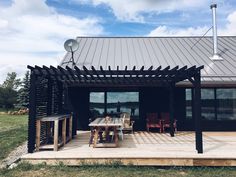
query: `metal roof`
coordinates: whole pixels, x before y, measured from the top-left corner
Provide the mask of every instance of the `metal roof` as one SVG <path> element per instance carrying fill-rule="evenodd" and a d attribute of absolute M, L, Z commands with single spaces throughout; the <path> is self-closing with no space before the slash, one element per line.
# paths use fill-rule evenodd
<path fill-rule="evenodd" d="M 115 71 L 118 65 L 120 69 L 125 69 L 126 65 L 131 70 L 135 65 L 137 70 L 143 66 L 147 69 L 152 66 L 156 68 L 160 66 L 164 68 L 168 66 L 172 68 L 176 66 L 182 67 L 186 65 L 189 67 L 196 65 L 197 66 L 205 65 L 202 71 L 202 81 L 219 82 L 236 82 L 236 36 L 228 36 L 226 37 L 218 37 L 218 48 L 219 54 L 223 59 L 223 61 L 213 61 L 208 57 L 211 57 L 213 53 L 212 37 L 203 37 L 200 41 L 200 37 L 76 37 L 79 44 L 79 49 L 74 54 L 76 66 L 80 67 L 85 66 L 88 68 L 94 67 L 95 69 L 99 69 L 101 65 L 105 69 L 110 68 Z M 67 53 L 63 59 L 62 63 L 71 59 L 71 53 Z M 61 64 L 62 67 L 65 67 L 65 64 Z"/>

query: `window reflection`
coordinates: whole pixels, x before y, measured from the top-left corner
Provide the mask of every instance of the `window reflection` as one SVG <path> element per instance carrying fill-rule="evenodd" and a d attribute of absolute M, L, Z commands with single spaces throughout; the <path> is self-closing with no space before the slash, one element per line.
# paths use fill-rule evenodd
<path fill-rule="evenodd" d="M 202 107 L 202 117 L 207 120 L 215 120 L 215 102 L 214 93 L 214 89 L 201 89 L 201 93 Z"/>
<path fill-rule="evenodd" d="M 217 89 L 216 94 L 218 106 L 217 107 L 217 119 L 220 120 L 236 120 L 236 89 Z"/>
<path fill-rule="evenodd" d="M 139 96 L 138 92 L 107 92 L 107 114 L 111 115 L 112 116 L 118 116 L 123 112 L 127 112 L 131 114 L 132 118 L 138 118 L 139 114 Z"/>
<path fill-rule="evenodd" d="M 215 102 L 214 93 L 214 89 L 201 89 L 201 98 L 202 108 L 201 106 L 202 113 L 202 117 L 207 120 L 215 120 Z M 186 119 L 192 119 L 192 93 L 191 89 L 186 89 L 185 93 L 186 97 Z"/>
<path fill-rule="evenodd" d="M 105 106 L 104 99 L 104 92 L 91 92 L 90 95 L 90 114 L 91 114 L 90 116 L 91 118 L 100 117 L 104 115 L 104 110 Z"/>
<path fill-rule="evenodd" d="M 192 94 L 191 89 L 186 89 L 185 95 L 186 97 L 186 119 L 191 119 L 192 117 Z"/>

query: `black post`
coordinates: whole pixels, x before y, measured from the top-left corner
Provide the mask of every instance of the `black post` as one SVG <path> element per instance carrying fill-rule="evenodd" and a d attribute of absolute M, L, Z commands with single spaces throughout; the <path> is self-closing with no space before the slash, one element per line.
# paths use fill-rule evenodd
<path fill-rule="evenodd" d="M 30 85 L 29 102 L 29 111 L 28 128 L 28 153 L 33 153 L 34 149 L 35 151 L 35 147 L 36 129 L 36 81 L 37 79 L 33 71 L 31 71 L 30 78 Z"/>
<path fill-rule="evenodd" d="M 194 97 L 195 93 L 195 88 L 193 88 L 195 87 L 191 88 L 192 98 L 191 104 L 192 112 L 192 125 L 194 125 L 195 119 L 195 95 Z"/>
<path fill-rule="evenodd" d="M 172 84 L 170 85 L 169 94 L 169 104 L 170 120 L 170 133 L 171 137 L 174 137 L 174 124 L 173 126 L 174 122 L 174 84 Z"/>
<path fill-rule="evenodd" d="M 203 153 L 203 145 L 202 136 L 201 117 L 201 83 L 200 76 L 201 78 L 200 72 L 194 76 L 194 101 L 195 124 L 195 133 L 196 145 L 196 149 L 198 152 L 199 153 Z"/>

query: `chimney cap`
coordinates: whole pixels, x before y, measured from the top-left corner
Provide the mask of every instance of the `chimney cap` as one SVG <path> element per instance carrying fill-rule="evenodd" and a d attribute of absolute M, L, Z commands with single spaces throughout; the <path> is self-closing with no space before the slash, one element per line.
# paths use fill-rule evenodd
<path fill-rule="evenodd" d="M 213 4 L 209 7 L 212 9 L 213 8 L 217 8 L 217 4 Z"/>

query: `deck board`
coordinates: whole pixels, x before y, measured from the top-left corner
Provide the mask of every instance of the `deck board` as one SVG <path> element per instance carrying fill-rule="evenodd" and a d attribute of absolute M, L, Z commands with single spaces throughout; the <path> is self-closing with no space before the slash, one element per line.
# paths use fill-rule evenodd
<path fill-rule="evenodd" d="M 191 166 L 236 166 L 236 132 L 203 132 L 203 142 L 204 154 L 197 154 L 195 147 L 195 134 L 192 132 L 177 132 L 175 137 L 171 137 L 168 133 L 163 134 L 155 133 L 151 133 L 140 131 L 133 134 L 124 134 L 124 140 L 119 142 L 119 148 L 97 148 L 89 147 L 88 144 L 90 132 L 86 131 L 79 131 L 74 139 L 56 152 L 52 151 L 42 151 L 24 155 L 21 159 L 33 163 L 45 162 L 51 164 L 58 163 L 58 161 L 62 161 L 69 165 L 79 165 L 81 161 L 101 163 L 112 160 L 116 161 L 120 161 L 125 164 L 131 163 L 135 165 L 162 165 L 166 166 L 170 165 Z"/>

